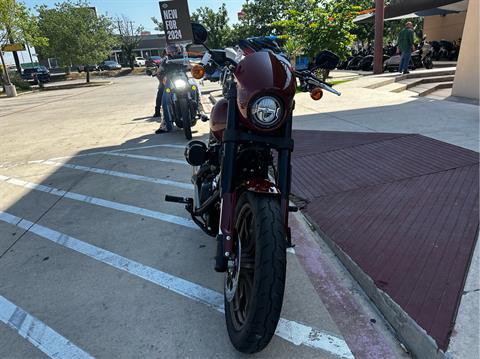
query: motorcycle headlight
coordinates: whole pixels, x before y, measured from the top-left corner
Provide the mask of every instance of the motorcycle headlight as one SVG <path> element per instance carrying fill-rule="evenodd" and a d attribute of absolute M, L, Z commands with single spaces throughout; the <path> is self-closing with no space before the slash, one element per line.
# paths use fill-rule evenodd
<path fill-rule="evenodd" d="M 279 100 L 274 97 L 269 96 L 265 96 L 259 98 L 252 104 L 251 111 L 252 118 L 254 123 L 258 126 L 266 129 L 274 127 L 280 122 L 283 116 L 283 109 L 281 104 Z"/>
<path fill-rule="evenodd" d="M 185 80 L 181 79 L 176 79 L 174 82 L 174 84 L 175 88 L 180 89 L 182 89 L 186 87 L 187 86 L 187 82 Z"/>

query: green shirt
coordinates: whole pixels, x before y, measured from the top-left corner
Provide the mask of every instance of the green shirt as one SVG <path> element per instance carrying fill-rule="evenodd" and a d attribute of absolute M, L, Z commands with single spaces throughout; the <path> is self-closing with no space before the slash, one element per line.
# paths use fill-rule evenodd
<path fill-rule="evenodd" d="M 401 52 L 411 52 L 412 50 L 412 46 L 414 42 L 414 32 L 413 30 L 408 28 L 404 28 L 399 34 L 398 39 L 398 48 L 399 46 Z"/>

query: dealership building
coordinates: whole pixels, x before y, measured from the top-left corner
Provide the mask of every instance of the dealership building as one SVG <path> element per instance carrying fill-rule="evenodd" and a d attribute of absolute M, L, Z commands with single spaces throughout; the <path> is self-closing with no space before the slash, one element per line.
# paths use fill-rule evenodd
<path fill-rule="evenodd" d="M 423 31 L 428 41 L 439 40 L 455 41 L 461 44 L 452 91 L 452 95 L 471 99 L 479 101 L 479 50 L 479 0 L 392 0 L 389 5 L 384 7 L 384 15 L 385 21 L 403 19 L 407 22 L 409 18 L 424 17 Z M 357 17 L 356 22 L 366 22 L 375 20 L 375 9 L 370 9 L 364 14 Z"/>
<path fill-rule="evenodd" d="M 146 32 L 141 35 L 139 43 L 137 47 L 134 51 L 136 57 L 140 57 L 147 58 L 151 56 L 160 56 L 165 48 L 166 46 L 166 42 L 164 34 L 153 34 Z M 122 64 L 126 64 L 123 52 L 119 47 L 114 48 L 109 58 L 118 62 Z"/>

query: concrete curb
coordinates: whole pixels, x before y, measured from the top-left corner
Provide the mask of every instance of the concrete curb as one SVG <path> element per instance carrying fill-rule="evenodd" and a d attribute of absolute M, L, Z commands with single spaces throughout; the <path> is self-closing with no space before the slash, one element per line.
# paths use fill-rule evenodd
<path fill-rule="evenodd" d="M 448 358 L 443 351 L 439 349 L 434 339 L 422 328 L 386 293 L 378 288 L 370 277 L 334 242 L 326 236 L 318 226 L 307 214 L 303 213 L 305 217 L 312 226 L 319 234 L 352 275 L 385 318 L 392 327 L 400 340 L 404 343 L 407 348 L 415 357 L 422 358 L 446 359 Z"/>

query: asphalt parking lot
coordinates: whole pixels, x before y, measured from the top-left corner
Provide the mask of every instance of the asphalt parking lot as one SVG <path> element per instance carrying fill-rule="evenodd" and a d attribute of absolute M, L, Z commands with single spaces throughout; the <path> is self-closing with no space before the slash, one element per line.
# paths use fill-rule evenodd
<path fill-rule="evenodd" d="M 155 80 L 140 75 L 115 80 L 113 85 L 94 88 L 53 91 L 0 100 L 0 334 L 0 358 L 90 358 L 188 358 L 243 357 L 230 345 L 223 317 L 223 275 L 214 272 L 215 241 L 203 234 L 188 217 L 182 206 L 163 202 L 164 194 L 191 196 L 191 170 L 183 160 L 184 137 L 181 131 L 165 135 L 153 135 L 157 125 L 150 117 L 155 96 Z M 322 248 L 299 215 L 293 219 L 294 235 L 303 237 L 303 246 L 289 252 L 286 291 L 281 320 L 271 344 L 258 357 L 299 358 L 402 357 L 400 347 L 377 314 L 369 305 L 356 285 L 328 252 L 320 253 Z M 306 269 L 307 252 L 323 258 L 316 274 Z M 194 137 L 203 138 L 207 132 L 207 124 L 198 124 Z M 216 86 L 206 85 L 206 93 Z"/>

